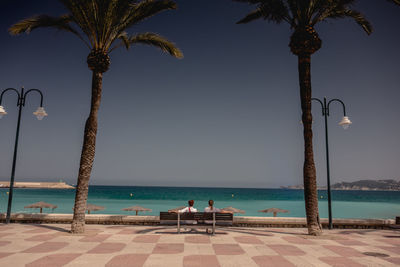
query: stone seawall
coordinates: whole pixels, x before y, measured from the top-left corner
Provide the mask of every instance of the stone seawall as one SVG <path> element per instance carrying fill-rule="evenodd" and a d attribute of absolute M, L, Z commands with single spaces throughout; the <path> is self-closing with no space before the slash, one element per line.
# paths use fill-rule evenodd
<path fill-rule="evenodd" d="M 233 226 L 240 227 L 260 227 L 297 228 L 306 227 L 306 218 L 280 217 L 241 217 L 234 217 Z M 117 215 L 91 214 L 86 216 L 86 224 L 107 224 L 140 225 L 159 225 L 159 216 L 137 216 Z M 20 223 L 72 223 L 72 214 L 18 213 L 11 215 L 11 222 Z M 391 228 L 395 226 L 395 219 L 334 219 L 333 222 L 334 228 L 362 228 L 385 229 Z M 328 224 L 328 219 L 321 219 L 322 226 L 326 228 Z M 5 222 L 5 213 L 0 213 L 0 222 Z"/>

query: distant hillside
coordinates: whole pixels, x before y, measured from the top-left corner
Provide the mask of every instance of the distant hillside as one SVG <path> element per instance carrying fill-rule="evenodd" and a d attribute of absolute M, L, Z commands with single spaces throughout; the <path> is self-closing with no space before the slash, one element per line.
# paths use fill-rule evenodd
<path fill-rule="evenodd" d="M 331 185 L 331 189 L 334 190 L 377 190 L 396 191 L 400 191 L 400 181 L 397 181 L 392 179 L 389 179 L 385 180 L 361 180 L 353 182 L 344 182 L 338 183 Z M 290 186 L 284 187 L 283 186 L 280 188 L 289 189 L 303 189 L 303 185 L 298 185 L 294 186 Z M 319 189 L 326 189 L 326 186 L 322 187 L 317 188 Z"/>
<path fill-rule="evenodd" d="M 331 186 L 332 189 L 339 190 L 389 190 L 400 191 L 400 181 L 392 180 L 393 179 L 389 179 L 387 180 L 361 180 L 354 182 L 345 182 L 337 183 Z"/>

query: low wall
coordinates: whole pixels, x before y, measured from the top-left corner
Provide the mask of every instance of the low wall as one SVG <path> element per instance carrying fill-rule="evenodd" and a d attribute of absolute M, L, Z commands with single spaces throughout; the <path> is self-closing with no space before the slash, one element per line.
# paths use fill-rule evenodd
<path fill-rule="evenodd" d="M 284 228 L 294 227 L 299 228 L 306 227 L 306 218 L 282 217 L 249 217 L 239 216 L 233 218 L 233 226 L 246 227 L 286 227 Z M 117 215 L 95 214 L 86 214 L 86 224 L 115 224 L 138 225 L 159 225 L 159 216 L 137 216 Z M 72 223 L 72 214 L 19 213 L 11 214 L 11 222 L 20 223 Z M 372 228 L 379 229 L 392 228 L 395 224 L 395 220 L 389 219 L 333 219 L 333 224 L 334 228 Z M 324 227 L 328 227 L 328 219 L 321 218 L 321 223 Z M 5 222 L 6 213 L 0 213 L 0 222 Z"/>

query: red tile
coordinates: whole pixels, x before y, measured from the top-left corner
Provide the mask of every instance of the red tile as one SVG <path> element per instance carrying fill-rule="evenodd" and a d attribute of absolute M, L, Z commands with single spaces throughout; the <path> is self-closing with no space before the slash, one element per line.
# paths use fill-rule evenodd
<path fill-rule="evenodd" d="M 344 257 L 321 257 L 318 259 L 332 266 L 339 267 L 361 267 L 366 266 L 361 264 L 360 264 L 348 258 Z"/>
<path fill-rule="evenodd" d="M 351 240 L 334 240 L 338 243 L 345 246 L 367 246 L 369 245 L 365 243 L 357 240 L 353 240 L 349 239 Z"/>
<path fill-rule="evenodd" d="M 4 258 L 10 255 L 14 254 L 15 253 L 10 253 L 0 252 L 0 259 L 3 258 Z"/>
<path fill-rule="evenodd" d="M 115 234 L 128 235 L 132 235 L 137 233 L 137 230 L 128 229 L 124 229 Z"/>
<path fill-rule="evenodd" d="M 155 254 L 174 254 L 183 253 L 184 249 L 184 244 L 180 243 L 158 243 L 154 248 L 152 253 Z"/>
<path fill-rule="evenodd" d="M 98 234 L 91 236 L 87 236 L 79 240 L 81 242 L 102 242 L 104 241 L 112 235 L 110 234 Z"/>
<path fill-rule="evenodd" d="M 350 247 L 338 246 L 330 245 L 326 245 L 322 247 L 324 247 L 330 250 L 343 257 L 364 257 L 366 256 L 355 249 Z"/>
<path fill-rule="evenodd" d="M 142 243 L 157 243 L 160 238 L 160 236 L 158 235 L 140 235 L 138 236 L 137 236 L 132 240 L 133 242 Z"/>
<path fill-rule="evenodd" d="M 392 257 L 388 258 L 380 258 L 383 259 L 392 263 L 400 266 L 400 257 Z"/>
<path fill-rule="evenodd" d="M 269 256 L 256 256 L 252 257 L 253 260 L 258 266 L 263 267 L 289 267 L 296 266 L 290 262 L 283 257 L 281 256 L 275 256 L 271 255 Z"/>
<path fill-rule="evenodd" d="M 32 262 L 26 265 L 28 267 L 39 267 L 48 266 L 55 267 L 62 266 L 70 262 L 82 254 L 73 253 L 69 253 L 71 254 L 55 254 L 46 256 Z"/>
<path fill-rule="evenodd" d="M 307 245 L 311 245 L 315 244 L 315 243 L 307 239 L 299 237 L 291 236 L 286 236 L 281 238 L 293 244 Z"/>
<path fill-rule="evenodd" d="M 220 267 L 220 265 L 216 256 L 214 255 L 188 255 L 183 258 L 183 267 L 201 267 L 205 266 L 210 267 Z"/>
<path fill-rule="evenodd" d="M 288 256 L 298 256 L 305 255 L 306 253 L 298 248 L 298 247 L 291 245 L 266 245 L 269 247 L 279 254 L 281 255 Z"/>
<path fill-rule="evenodd" d="M 188 243 L 200 243 L 204 244 L 207 243 L 211 243 L 210 238 L 211 237 L 205 236 L 199 236 L 193 235 L 195 236 L 186 236 L 185 238 L 185 242 Z"/>
<path fill-rule="evenodd" d="M 0 241 L 0 247 L 5 246 L 11 243 L 11 241 Z"/>
<path fill-rule="evenodd" d="M 240 236 L 238 237 L 234 237 L 235 241 L 239 243 L 248 244 L 263 244 L 263 242 L 256 237 L 252 236 Z"/>
<path fill-rule="evenodd" d="M 0 238 L 4 237 L 8 235 L 12 235 L 15 233 L 0 233 Z"/>
<path fill-rule="evenodd" d="M 51 234 L 42 234 L 40 235 L 36 235 L 29 238 L 25 239 L 25 241 L 48 241 L 52 239 L 53 239 L 59 235 Z"/>
<path fill-rule="evenodd" d="M 400 254 L 400 248 L 395 246 L 379 246 L 379 248 L 389 251 L 393 253 Z"/>
<path fill-rule="evenodd" d="M 30 248 L 22 252 L 27 253 L 40 253 L 53 252 L 63 248 L 67 246 L 69 244 L 66 242 L 45 242 Z"/>
<path fill-rule="evenodd" d="M 0 225 L 0 231 L 5 231 L 13 229 L 13 227 L 11 226 L 6 225 L 2 225 L 1 227 Z"/>
<path fill-rule="evenodd" d="M 138 267 L 142 267 L 147 259 L 149 255 L 150 254 L 124 254 L 113 257 L 106 265 L 108 267 L 117 267 L 121 266 Z"/>
<path fill-rule="evenodd" d="M 384 239 L 379 239 L 375 240 L 377 241 L 390 245 L 388 244 L 395 246 L 400 246 L 400 239 L 397 239 L 388 238 Z"/>
<path fill-rule="evenodd" d="M 213 244 L 213 247 L 216 255 L 240 255 L 245 253 L 243 249 L 237 244 Z"/>
<path fill-rule="evenodd" d="M 87 252 L 87 253 L 94 254 L 105 254 L 118 252 L 122 250 L 126 245 L 127 244 L 121 243 L 100 243 L 100 244 Z"/>
<path fill-rule="evenodd" d="M 52 230 L 45 228 L 38 228 L 30 230 L 23 232 L 24 233 L 30 234 L 39 233 L 44 233 L 49 232 Z"/>

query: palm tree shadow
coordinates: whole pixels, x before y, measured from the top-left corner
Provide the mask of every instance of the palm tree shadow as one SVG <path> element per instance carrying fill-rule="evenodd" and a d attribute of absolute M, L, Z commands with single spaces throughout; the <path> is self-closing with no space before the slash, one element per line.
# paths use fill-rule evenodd
<path fill-rule="evenodd" d="M 273 234 L 278 234 L 287 235 L 294 236 L 292 235 L 301 236 L 306 236 L 308 235 L 304 233 L 292 232 L 287 232 L 276 230 L 269 230 L 263 229 L 257 230 L 259 229 L 253 229 L 250 231 L 246 228 L 226 228 L 225 230 L 227 231 L 241 233 L 252 235 L 261 236 L 273 236 Z"/>
<path fill-rule="evenodd" d="M 60 232 L 69 233 L 70 233 L 70 230 L 64 229 L 65 228 L 49 225 L 36 224 L 32 226 L 42 228 L 44 228 Z"/>

